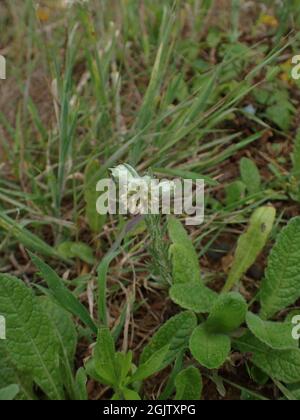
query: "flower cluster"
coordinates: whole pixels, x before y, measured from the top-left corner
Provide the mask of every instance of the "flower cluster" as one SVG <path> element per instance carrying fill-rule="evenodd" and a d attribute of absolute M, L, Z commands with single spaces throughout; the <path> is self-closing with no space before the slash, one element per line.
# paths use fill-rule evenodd
<path fill-rule="evenodd" d="M 129 165 L 124 164 L 110 170 L 114 179 L 118 183 L 120 190 L 120 204 L 127 208 L 131 214 L 147 214 L 150 209 L 157 209 L 158 211 L 160 201 L 165 198 L 169 199 L 174 192 L 175 186 L 174 182 L 166 180 L 161 182 L 147 175 L 142 177 Z"/>

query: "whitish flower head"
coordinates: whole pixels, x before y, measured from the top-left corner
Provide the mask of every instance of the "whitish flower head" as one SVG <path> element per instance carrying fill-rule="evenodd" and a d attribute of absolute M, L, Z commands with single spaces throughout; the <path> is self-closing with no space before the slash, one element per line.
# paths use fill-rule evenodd
<path fill-rule="evenodd" d="M 65 7 L 71 7 L 76 4 L 84 4 L 88 2 L 90 0 L 62 0 L 62 5 Z"/>
<path fill-rule="evenodd" d="M 110 169 L 111 174 L 115 181 L 122 183 L 125 181 L 127 183 L 133 182 L 136 180 L 140 179 L 139 175 L 138 174 L 130 165 L 124 164 L 125 165 L 120 165 L 114 168 Z"/>
<path fill-rule="evenodd" d="M 170 181 L 159 182 L 149 176 L 140 177 L 138 173 L 130 165 L 124 164 L 110 170 L 115 181 L 117 181 L 121 190 L 120 197 L 120 201 L 127 204 L 128 209 L 131 214 L 147 214 L 148 211 L 153 204 L 155 205 L 159 204 L 160 198 L 169 197 L 173 194 L 175 187 L 175 183 Z"/>

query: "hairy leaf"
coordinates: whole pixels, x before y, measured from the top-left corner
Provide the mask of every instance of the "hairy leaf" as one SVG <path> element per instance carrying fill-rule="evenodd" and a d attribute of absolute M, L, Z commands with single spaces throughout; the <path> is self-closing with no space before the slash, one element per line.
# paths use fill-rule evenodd
<path fill-rule="evenodd" d="M 239 328 L 241 324 L 245 321 L 247 310 L 247 304 L 243 296 L 238 293 L 233 292 L 226 294 L 220 295 L 217 300 L 213 306 L 205 326 L 212 332 L 221 333 L 227 334 Z"/>
<path fill-rule="evenodd" d="M 228 279 L 224 288 L 224 291 L 230 291 L 235 284 L 239 282 L 241 278 L 253 264 L 265 246 L 272 229 L 275 220 L 276 212 L 275 208 L 271 207 L 261 207 L 256 210 L 251 217 L 248 230 L 239 239 L 233 264 L 229 274 Z"/>
<path fill-rule="evenodd" d="M 166 345 L 157 351 L 148 359 L 142 364 L 138 367 L 136 371 L 132 376 L 130 380 L 131 383 L 141 381 L 151 376 L 156 373 L 163 368 L 166 357 L 169 349 L 169 345 Z"/>
<path fill-rule="evenodd" d="M 249 311 L 246 318 L 247 324 L 251 332 L 262 342 L 273 349 L 278 350 L 285 350 L 293 348 L 298 348 L 298 341 L 293 339 L 292 334 L 293 324 L 287 322 L 283 323 L 266 321 L 263 320 L 258 316 L 250 312 Z"/>
<path fill-rule="evenodd" d="M 203 386 L 202 379 L 201 375 L 198 369 L 192 366 L 190 366 L 179 373 L 176 377 L 175 381 L 176 389 L 176 393 L 175 400 L 199 400 L 201 396 Z"/>
<path fill-rule="evenodd" d="M 260 300 L 262 308 L 261 312 L 262 318 L 270 318 L 279 311 L 294 303 L 300 296 L 300 216 L 290 221 L 287 227 L 282 230 L 273 249 L 269 257 L 265 278 L 262 283 L 260 294 Z"/>
<path fill-rule="evenodd" d="M 33 380 L 27 375 L 23 374 L 17 370 L 9 356 L 7 346 L 4 341 L 0 341 L 0 388 L 5 388 L 10 385 L 14 384 L 18 384 L 20 391 L 18 395 L 18 399 L 25 400 L 33 400 L 33 394 L 32 390 Z"/>
<path fill-rule="evenodd" d="M 191 312 L 183 312 L 169 319 L 154 335 L 151 339 L 149 343 L 144 349 L 141 358 L 141 363 L 143 363 L 149 359 L 155 352 L 167 345 L 169 345 L 169 349 L 166 357 L 164 361 L 164 366 L 166 366 L 172 362 L 180 351 L 188 347 L 188 344 L 190 336 L 197 324 L 197 320 L 195 314 Z"/>
<path fill-rule="evenodd" d="M 127 376 L 130 372 L 131 371 L 133 355 L 132 351 L 130 351 L 126 353 L 117 352 L 115 356 L 116 371 L 118 372 L 119 383 L 122 384 L 125 382 Z"/>
<path fill-rule="evenodd" d="M 11 401 L 15 399 L 18 394 L 20 390 L 18 385 L 16 384 L 12 384 L 5 388 L 0 389 L 0 401 Z"/>
<path fill-rule="evenodd" d="M 240 164 L 240 168 L 242 181 L 246 185 L 247 189 L 250 194 L 254 194 L 260 191 L 261 187 L 261 177 L 258 169 L 254 161 L 251 160 L 247 158 L 242 158 Z"/>
<path fill-rule="evenodd" d="M 201 280 L 201 275 L 198 256 L 193 245 L 193 244 L 181 222 L 174 217 L 169 217 L 168 222 L 168 230 L 170 238 L 173 244 L 170 249 L 173 265 L 173 279 L 174 283 L 188 283 Z"/>
<path fill-rule="evenodd" d="M 116 370 L 115 354 L 116 356 L 115 345 L 112 336 L 108 328 L 102 327 L 99 329 L 96 346 L 94 352 L 94 364 L 96 371 L 99 376 L 106 381 L 104 382 L 114 386 L 118 385 L 118 378 Z"/>
<path fill-rule="evenodd" d="M 69 313 L 61 307 L 54 302 L 51 298 L 47 297 L 40 297 L 39 300 L 41 305 L 47 314 L 52 324 L 57 337 L 60 344 L 61 352 L 62 356 L 72 364 L 73 364 L 74 360 L 77 343 L 77 334 L 75 326 Z"/>
<path fill-rule="evenodd" d="M 236 341 L 236 346 L 240 352 L 252 354 L 252 362 L 263 371 L 273 378 L 288 384 L 296 383 L 300 381 L 300 349 L 278 350 L 274 350 L 264 344 L 250 333 L 247 333 L 246 335 Z"/>
<path fill-rule="evenodd" d="M 244 183 L 240 181 L 235 181 L 227 186 L 226 189 L 226 202 L 227 206 L 230 206 L 235 204 L 239 202 L 245 195 L 245 193 L 246 187 Z"/>
<path fill-rule="evenodd" d="M 169 252 L 171 256 L 172 260 L 173 270 L 173 284 L 180 283 L 187 283 L 200 282 L 201 277 L 200 276 L 200 271 L 198 262 L 197 265 L 193 264 L 189 250 L 183 245 L 179 244 L 174 244 L 170 246 Z"/>
<path fill-rule="evenodd" d="M 201 365 L 209 369 L 218 369 L 223 365 L 227 358 L 230 352 L 231 348 L 231 342 L 229 337 L 225 335 L 221 334 L 217 334 L 211 333 L 206 329 L 205 325 L 201 325 L 196 328 L 191 337 L 190 342 L 190 349 L 193 356 Z"/>
<path fill-rule="evenodd" d="M 215 292 L 198 282 L 196 284 L 195 282 L 188 285 L 184 284 L 176 284 L 171 287 L 170 292 L 170 296 L 173 301 L 180 306 L 185 309 L 191 310 L 197 313 L 209 313 L 218 296 Z"/>
<path fill-rule="evenodd" d="M 122 391 L 122 392 L 124 396 L 126 401 L 140 401 L 141 399 L 139 395 L 136 391 L 131 390 L 127 388 L 124 388 Z"/>
<path fill-rule="evenodd" d="M 51 323 L 32 291 L 28 288 L 17 278 L 7 275 L 0 275 L 0 311 L 6 317 L 7 325 L 7 339 L 5 343 L 10 358 L 18 370 L 27 372 L 41 388 L 50 399 L 58 400 L 63 398 L 62 382 L 59 369 L 59 344 Z"/>

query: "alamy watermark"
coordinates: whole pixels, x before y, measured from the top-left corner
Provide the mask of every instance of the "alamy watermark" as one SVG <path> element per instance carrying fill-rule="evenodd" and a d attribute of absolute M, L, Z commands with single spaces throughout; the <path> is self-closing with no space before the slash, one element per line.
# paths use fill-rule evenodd
<path fill-rule="evenodd" d="M 292 330 L 292 336 L 294 340 L 299 340 L 300 338 L 300 315 L 299 315 L 292 317 L 292 323 L 294 326 Z"/>
<path fill-rule="evenodd" d="M 204 219 L 204 191 L 205 185 L 202 179 L 193 180 L 189 179 L 161 180 L 156 179 L 149 176 L 140 177 L 136 171 L 129 165 L 121 165 L 111 170 L 113 179 L 109 178 L 100 180 L 97 185 L 97 191 L 101 193 L 97 201 L 97 212 L 102 215 L 109 214 L 114 215 L 118 214 L 125 215 L 143 215 L 156 214 L 168 215 L 172 214 L 179 215 L 186 215 L 185 225 L 198 225 L 203 223 Z"/>
<path fill-rule="evenodd" d="M 5 80 L 6 78 L 6 60 L 4 56 L 0 55 L 0 80 Z"/>
<path fill-rule="evenodd" d="M 6 321 L 5 317 L 0 315 L 0 340 L 6 340 Z"/>

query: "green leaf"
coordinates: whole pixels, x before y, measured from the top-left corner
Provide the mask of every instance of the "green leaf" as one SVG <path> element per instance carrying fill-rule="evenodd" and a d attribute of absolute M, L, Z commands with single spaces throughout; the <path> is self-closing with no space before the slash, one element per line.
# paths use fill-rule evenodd
<path fill-rule="evenodd" d="M 173 284 L 180 283 L 187 283 L 200 282 L 201 277 L 199 265 L 197 262 L 197 266 L 194 265 L 189 250 L 184 246 L 180 244 L 174 244 L 170 246 L 169 251 L 171 257 L 173 268 Z"/>
<path fill-rule="evenodd" d="M 230 333 L 240 327 L 244 323 L 248 307 L 246 302 L 244 298 L 239 293 L 231 292 L 231 293 L 220 295 L 217 300 L 213 306 L 207 321 L 206 323 L 206 327 L 210 332 L 226 334 Z"/>
<path fill-rule="evenodd" d="M 111 334 L 109 329 L 105 327 L 99 328 L 98 334 L 97 341 L 94 352 L 94 364 L 97 374 L 104 379 L 106 383 L 108 383 L 112 386 L 118 386 L 118 379 L 116 370 L 115 355 L 116 354 L 114 341 Z"/>
<path fill-rule="evenodd" d="M 4 229 L 8 233 L 12 235 L 21 243 L 27 248 L 32 251 L 37 252 L 45 256 L 58 259 L 63 259 L 56 250 L 42 240 L 37 236 L 33 234 L 27 229 L 9 217 L 4 213 L 0 211 L 0 228 Z"/>
<path fill-rule="evenodd" d="M 166 345 L 157 351 L 145 362 L 139 366 L 135 372 L 130 379 L 130 383 L 141 381 L 151 376 L 159 371 L 163 368 L 165 360 L 169 350 L 169 345 Z"/>
<path fill-rule="evenodd" d="M 0 389 L 0 401 L 11 401 L 15 399 L 18 394 L 20 390 L 18 385 L 16 384 L 12 384 L 5 388 Z"/>
<path fill-rule="evenodd" d="M 115 356 L 116 371 L 118 372 L 119 383 L 122 384 L 125 382 L 126 378 L 130 371 L 132 366 L 133 353 L 130 351 L 126 353 L 117 352 Z"/>
<path fill-rule="evenodd" d="M 62 243 L 58 246 L 57 250 L 61 256 L 67 259 L 71 259 L 78 258 L 82 261 L 87 263 L 88 264 L 93 265 L 95 262 L 95 260 L 92 248 L 85 244 L 86 243 L 78 242 L 73 242 L 67 241 Z"/>
<path fill-rule="evenodd" d="M 75 326 L 69 313 L 64 309 L 55 303 L 51 298 L 43 296 L 39 298 L 40 303 L 44 310 L 47 314 L 51 322 L 59 342 L 60 343 L 61 353 L 64 358 L 71 363 L 72 366 L 74 361 L 76 348 L 77 344 L 77 334 Z"/>
<path fill-rule="evenodd" d="M 40 270 L 42 276 L 46 282 L 53 295 L 59 304 L 65 309 L 69 312 L 76 316 L 95 333 L 97 332 L 97 327 L 94 322 L 91 318 L 87 310 L 76 298 L 64 285 L 62 280 L 56 273 L 52 268 L 45 263 L 38 257 L 30 253 L 31 258 L 36 267 Z"/>
<path fill-rule="evenodd" d="M 112 386 L 111 381 L 110 379 L 106 379 L 99 374 L 96 369 L 95 364 L 95 359 L 94 357 L 85 362 L 85 366 L 84 367 L 86 372 L 89 377 L 98 382 L 105 385 Z"/>
<path fill-rule="evenodd" d="M 261 307 L 262 305 L 261 313 L 262 317 L 266 319 L 270 318 L 279 311 L 294 303 L 300 296 L 300 216 L 290 221 L 287 227 L 284 228 L 279 235 L 276 243 L 272 250 L 268 260 L 268 264 L 265 276 L 261 286 L 260 297 Z"/>
<path fill-rule="evenodd" d="M 230 206 L 235 204 L 241 201 L 245 194 L 246 187 L 244 183 L 240 181 L 235 181 L 227 186 L 226 189 L 226 202 L 227 206 Z"/>
<path fill-rule="evenodd" d="M 50 399 L 59 400 L 63 398 L 62 382 L 59 369 L 59 344 L 51 323 L 38 301 L 31 290 L 25 286 L 23 282 L 16 278 L 8 275 L 0 275 L 0 311 L 6 317 L 7 327 L 7 339 L 5 343 L 10 358 L 19 371 L 26 371 L 40 387 Z"/>
<path fill-rule="evenodd" d="M 104 256 L 97 269 L 98 283 L 98 307 L 99 319 L 104 325 L 108 325 L 107 303 L 107 276 L 109 268 L 111 263 L 118 253 L 116 252 L 109 253 Z"/>
<path fill-rule="evenodd" d="M 241 177 L 243 182 L 246 186 L 248 191 L 250 194 L 254 194 L 260 191 L 261 189 L 261 177 L 258 169 L 254 161 L 251 160 L 247 158 L 243 158 L 240 162 L 240 167 Z"/>
<path fill-rule="evenodd" d="M 248 312 L 246 319 L 248 327 L 255 337 L 268 346 L 275 350 L 285 350 L 289 349 L 298 348 L 298 341 L 293 339 L 292 334 L 293 324 L 287 322 L 283 323 L 275 322 L 264 321 L 258 316 L 250 312 Z"/>
<path fill-rule="evenodd" d="M 76 393 L 78 397 L 78 400 L 82 401 L 86 401 L 88 400 L 87 383 L 87 377 L 86 372 L 84 368 L 81 368 L 77 371 L 75 380 L 76 388 Z"/>
<path fill-rule="evenodd" d="M 241 278 L 254 263 L 266 244 L 267 241 L 272 230 L 276 215 L 276 210 L 272 207 L 261 207 L 256 210 L 251 217 L 248 229 L 239 239 L 232 267 L 229 274 L 228 279 L 224 288 L 224 291 L 228 292 L 233 288 L 235 284 L 239 282 Z"/>
<path fill-rule="evenodd" d="M 9 356 L 7 346 L 5 342 L 0 340 L 0 388 L 5 388 L 10 385 L 14 384 L 18 384 L 20 392 L 17 399 L 26 400 L 33 400 L 33 395 L 32 390 L 33 380 L 27 375 L 23 374 L 17 370 Z"/>
<path fill-rule="evenodd" d="M 71 259 L 75 257 L 71 251 L 71 248 L 74 243 L 75 242 L 65 241 L 58 245 L 57 250 L 57 251 L 62 257 L 66 259 Z"/>
<path fill-rule="evenodd" d="M 85 171 L 84 192 L 84 196 L 86 204 L 86 217 L 90 228 L 95 234 L 100 234 L 105 223 L 108 216 L 98 214 L 96 206 L 97 200 L 99 195 L 96 189 L 96 182 L 99 180 L 94 181 L 99 171 L 99 164 L 97 160 L 91 160 L 87 166 Z"/>
<path fill-rule="evenodd" d="M 174 283 L 189 283 L 195 281 L 201 281 L 201 275 L 198 256 L 191 240 L 181 222 L 174 217 L 168 217 L 168 232 L 173 245 L 170 249 L 170 253 L 172 257 L 173 269 Z"/>
<path fill-rule="evenodd" d="M 292 159 L 293 165 L 292 174 L 299 182 L 300 178 L 300 130 L 298 130 L 295 140 L 294 147 L 292 155 Z"/>
<path fill-rule="evenodd" d="M 57 304 L 49 296 L 43 296 L 38 298 L 40 303 L 50 320 L 60 346 L 60 368 L 64 384 L 70 398 L 76 398 L 76 392 L 73 374 L 73 366 L 75 359 L 75 355 L 77 343 L 77 333 L 73 322 L 68 312 Z"/>
<path fill-rule="evenodd" d="M 170 364 L 175 359 L 179 352 L 188 346 L 190 336 L 197 324 L 197 320 L 195 314 L 191 312 L 183 312 L 172 317 L 163 325 L 160 328 L 151 339 L 149 343 L 144 349 L 141 358 L 141 363 L 145 362 L 159 350 L 169 344 L 169 350 L 164 363 L 164 367 Z"/>
<path fill-rule="evenodd" d="M 180 306 L 185 309 L 191 310 L 197 313 L 209 313 L 212 307 L 218 296 L 215 292 L 201 284 L 200 282 L 188 284 L 188 288 L 186 284 L 177 284 L 173 285 L 170 289 L 170 296 L 173 301 Z"/>
<path fill-rule="evenodd" d="M 122 389 L 122 392 L 126 401 L 140 401 L 141 399 L 138 393 L 137 392 L 127 388 L 123 388 L 125 389 Z"/>
<path fill-rule="evenodd" d="M 287 103 L 277 103 L 267 108 L 266 115 L 267 116 L 269 120 L 276 124 L 282 131 L 287 132 L 290 128 L 292 120 L 293 115 L 290 110 L 287 106 L 286 107 Z"/>
<path fill-rule="evenodd" d="M 296 384 L 292 384 L 288 386 L 289 391 L 293 393 L 292 394 L 297 401 L 300 401 L 300 384 L 298 383 L 294 383 Z"/>
<path fill-rule="evenodd" d="M 71 251 L 74 256 L 80 259 L 88 264 L 92 265 L 95 263 L 95 259 L 94 254 L 92 248 L 85 244 L 80 242 L 76 243 L 74 243 L 71 248 Z"/>
<path fill-rule="evenodd" d="M 190 340 L 190 350 L 194 358 L 203 366 L 209 369 L 218 369 L 223 365 L 227 358 L 230 353 L 231 347 L 231 342 L 229 337 L 225 335 L 219 334 L 210 333 L 203 324 L 196 328 L 193 333 Z"/>
<path fill-rule="evenodd" d="M 175 380 L 176 389 L 176 393 L 175 400 L 187 400 L 185 401 L 194 400 L 200 400 L 203 387 L 202 378 L 200 373 L 198 369 L 192 366 L 190 366 L 180 372 L 177 376 Z"/>
<path fill-rule="evenodd" d="M 236 346 L 240 352 L 252 354 L 252 362 L 264 372 L 272 378 L 288 384 L 296 383 L 300 381 L 300 349 L 278 350 L 274 350 L 264 344 L 250 333 L 247 333 L 246 335 L 236 341 Z"/>
<path fill-rule="evenodd" d="M 185 355 L 185 350 L 181 350 L 177 355 L 165 386 L 158 399 L 161 401 L 170 399 L 171 395 L 174 393 L 175 387 L 175 381 L 176 377 L 183 367 L 183 363 Z"/>

